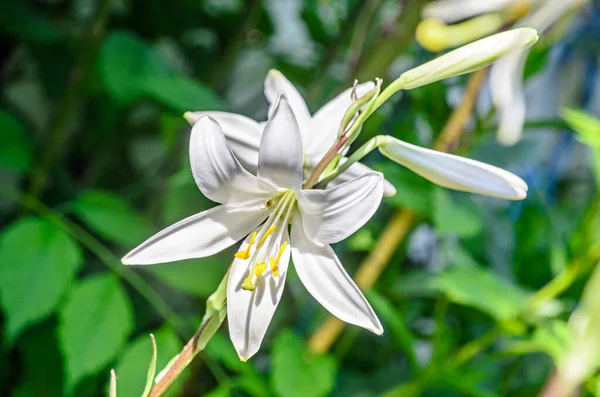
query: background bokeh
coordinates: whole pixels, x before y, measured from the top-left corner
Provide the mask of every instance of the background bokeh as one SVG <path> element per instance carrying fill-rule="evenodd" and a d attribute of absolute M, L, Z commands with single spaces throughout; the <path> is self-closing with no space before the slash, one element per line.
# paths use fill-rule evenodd
<path fill-rule="evenodd" d="M 436 56 L 418 46 L 413 36 L 426 0 L 178 0 L 1 0 L 0 13 L 0 394 L 21 397 L 106 396 L 110 368 L 117 372 L 120 397 L 140 396 L 152 350 L 148 333 L 156 335 L 160 369 L 176 354 L 199 325 L 206 299 L 222 279 L 234 249 L 210 258 L 148 267 L 124 268 L 119 258 L 153 233 L 176 221 L 214 205 L 199 192 L 191 175 L 187 153 L 190 128 L 181 115 L 188 110 L 230 110 L 264 121 L 268 107 L 262 92 L 264 79 L 271 68 L 280 70 L 301 90 L 313 112 L 357 79 L 384 78 L 384 86 L 404 71 Z M 528 119 L 523 141 L 509 148 L 495 142 L 496 119 L 484 81 L 461 139 L 450 142 L 449 150 L 508 169 L 524 178 L 530 186 L 529 198 L 517 203 L 443 190 L 373 153 L 365 160 L 395 185 L 399 194 L 385 200 L 374 218 L 352 237 L 334 248 L 352 275 L 368 255 L 382 250 L 380 236 L 403 217 L 411 219 L 374 287 L 365 292 L 387 331 L 380 337 L 355 327 L 346 327 L 326 353 L 319 349 L 318 330 L 327 320 L 327 312 L 313 300 L 293 273 L 288 277 L 287 288 L 259 353 L 246 364 L 239 361 L 223 326 L 177 384 L 172 396 L 318 397 L 323 396 L 535 396 L 580 340 L 591 359 L 581 395 L 600 395 L 600 379 L 595 376 L 600 327 L 588 327 L 585 339 L 573 331 L 572 313 L 577 309 L 594 321 L 600 288 L 587 288 L 588 305 L 578 305 L 597 260 L 600 241 L 600 147 L 599 96 L 600 12 L 593 1 L 557 36 L 534 47 L 526 66 Z M 431 148 L 455 108 L 462 102 L 469 75 L 397 94 L 368 121 L 355 147 L 381 132 Z"/>

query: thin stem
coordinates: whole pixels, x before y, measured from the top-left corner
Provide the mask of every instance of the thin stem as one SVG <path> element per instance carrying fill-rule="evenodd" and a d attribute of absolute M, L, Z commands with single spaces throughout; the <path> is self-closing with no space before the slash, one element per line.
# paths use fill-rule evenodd
<path fill-rule="evenodd" d="M 339 134 L 338 140 L 334 143 L 332 147 L 321 160 L 315 168 L 304 186 L 305 189 L 309 189 L 315 186 L 321 175 L 335 158 L 339 154 L 343 151 L 346 146 L 351 144 L 356 138 L 361 127 L 366 120 L 374 111 L 373 107 L 380 92 L 380 88 L 382 83 L 381 79 L 376 78 L 376 87 L 353 104 L 349 109 L 344 118 L 340 127 L 341 132 L 346 127 L 344 123 L 350 123 L 352 119 L 348 113 L 349 112 L 353 115 L 361 106 L 364 102 L 368 100 L 364 109 L 356 119 L 345 132 Z M 354 110 L 356 106 L 357 110 Z"/>
<path fill-rule="evenodd" d="M 372 151 L 387 141 L 387 136 L 377 136 L 370 139 L 352 154 L 346 161 L 331 172 L 325 175 L 319 182 L 319 186 L 326 186 L 330 182 L 343 173 L 353 164 L 359 161 Z"/>
<path fill-rule="evenodd" d="M 144 279 L 134 272 L 122 265 L 119 258 L 97 239 L 83 228 L 60 213 L 48 207 L 36 198 L 32 196 L 18 193 L 19 192 L 2 189 L 0 194 L 19 203 L 28 210 L 37 213 L 66 232 L 98 258 L 101 262 L 131 285 L 156 311 L 176 331 L 183 329 L 184 324 L 163 299 Z"/>
<path fill-rule="evenodd" d="M 229 270 L 215 291 L 207 300 L 205 314 L 197 331 L 180 352 L 157 377 L 157 383 L 152 389 L 150 397 L 159 397 L 164 395 L 198 354 L 199 352 L 203 350 L 210 339 L 221 325 L 225 318 L 226 314 L 226 293 L 229 276 Z"/>
<path fill-rule="evenodd" d="M 395 214 L 378 239 L 374 248 L 359 268 L 354 278 L 358 286 L 364 290 L 370 289 L 375 283 L 389 262 L 393 254 L 417 222 L 418 216 L 409 210 L 400 210 Z M 451 143 L 458 142 L 462 136 L 466 122 L 474 106 L 479 91 L 484 80 L 481 75 L 486 72 L 480 71 L 470 77 L 462 103 L 455 110 L 436 141 L 435 147 L 441 151 L 450 151 Z M 310 350 L 317 353 L 322 353 L 328 351 L 343 330 L 345 324 L 331 315 L 320 328 L 316 330 L 308 342 Z M 387 91 L 389 87 L 381 93 L 380 98 Z"/>
<path fill-rule="evenodd" d="M 80 89 L 85 75 L 92 64 L 97 47 L 103 35 L 105 22 L 109 13 L 110 0 L 101 0 L 87 32 L 82 39 L 79 48 L 77 61 L 69 73 L 68 81 L 60 102 L 50 130 L 48 140 L 41 155 L 41 159 L 31 176 L 29 194 L 33 197 L 38 197 L 45 186 L 48 172 L 59 153 L 66 136 L 73 111 L 77 108 Z"/>

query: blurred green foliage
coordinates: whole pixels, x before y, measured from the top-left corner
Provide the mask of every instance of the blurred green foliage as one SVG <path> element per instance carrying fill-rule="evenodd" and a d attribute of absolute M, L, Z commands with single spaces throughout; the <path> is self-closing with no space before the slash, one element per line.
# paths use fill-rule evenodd
<path fill-rule="evenodd" d="M 3 394 L 20 397 L 107 396 L 110 368 L 116 368 L 120 396 L 140 396 L 152 354 L 149 332 L 157 338 L 159 371 L 181 348 L 199 323 L 205 300 L 217 286 L 231 261 L 231 251 L 210 258 L 127 270 L 117 258 L 166 225 L 214 205 L 199 192 L 190 173 L 187 152 L 189 126 L 180 114 L 189 110 L 228 110 L 265 120 L 267 109 L 261 86 L 269 68 L 280 68 L 304 93 L 312 110 L 316 109 L 359 77 L 392 79 L 401 72 L 434 56 L 417 47 L 412 36 L 425 0 L 266 0 L 215 0 L 168 2 L 121 0 L 0 0 L 0 178 L 0 302 L 1 306 L 0 385 Z M 373 154 L 366 160 L 396 186 L 399 194 L 386 200 L 374 219 L 348 241 L 335 247 L 351 275 L 372 247 L 395 209 L 408 208 L 419 214 L 419 224 L 395 254 L 375 289 L 366 293 L 387 332 L 381 337 L 348 326 L 329 354 L 313 355 L 305 342 L 325 318 L 325 311 L 310 298 L 293 273 L 260 353 L 249 362 L 240 363 L 223 327 L 172 390 L 171 395 L 225 397 L 416 396 L 532 396 L 540 392 L 553 368 L 573 353 L 572 315 L 592 270 L 599 260 L 600 224 L 600 126 L 597 87 L 598 23 L 575 27 L 552 46 L 534 50 L 527 69 L 528 78 L 547 88 L 528 97 L 532 114 L 523 142 L 509 149 L 494 143 L 495 120 L 484 93 L 460 146 L 461 153 L 515 171 L 530 183 L 530 197 L 523 203 L 511 203 L 446 191 Z M 463 93 L 465 78 L 457 78 L 398 95 L 369 120 L 355 147 L 382 131 L 425 147 L 431 145 Z M 582 395 L 599 395 L 598 358 L 593 356 Z M 585 338 L 600 338 L 600 329 L 586 329 Z"/>

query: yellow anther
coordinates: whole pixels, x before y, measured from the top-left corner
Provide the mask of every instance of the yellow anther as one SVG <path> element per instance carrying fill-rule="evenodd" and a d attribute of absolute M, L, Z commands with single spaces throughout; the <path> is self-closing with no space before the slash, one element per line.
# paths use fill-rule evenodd
<path fill-rule="evenodd" d="M 274 276 L 278 276 L 278 264 L 285 249 L 288 243 L 287 241 L 284 241 L 280 248 L 276 258 L 270 257 L 269 260 L 271 269 Z"/>
<path fill-rule="evenodd" d="M 245 279 L 241 286 L 243 290 L 249 291 L 253 291 L 255 290 L 255 286 L 252 282 L 251 280 Z"/>
<path fill-rule="evenodd" d="M 272 273 L 275 277 L 278 277 L 278 265 L 273 257 L 270 257 L 269 260 Z"/>
<path fill-rule="evenodd" d="M 262 275 L 266 270 L 267 266 L 265 262 L 260 262 L 256 264 L 255 264 L 248 276 L 245 278 L 242 284 L 242 289 L 250 291 L 254 291 L 255 287 L 256 287 L 254 283 L 253 282 L 253 278 L 255 275 L 258 276 Z"/>
<path fill-rule="evenodd" d="M 276 225 L 274 225 L 270 227 L 269 228 L 261 238 L 257 244 L 256 248 L 260 248 L 263 244 L 268 236 L 276 229 Z"/>
<path fill-rule="evenodd" d="M 252 232 L 254 233 L 252 234 L 248 245 L 244 251 L 240 251 L 234 254 L 235 257 L 241 259 L 245 260 L 249 258 L 250 257 L 250 253 L 251 247 L 256 238 L 257 234 L 256 232 Z"/>
<path fill-rule="evenodd" d="M 254 272 L 256 276 L 260 276 L 261 275 L 266 271 L 267 267 L 265 262 L 260 262 L 254 266 Z"/>

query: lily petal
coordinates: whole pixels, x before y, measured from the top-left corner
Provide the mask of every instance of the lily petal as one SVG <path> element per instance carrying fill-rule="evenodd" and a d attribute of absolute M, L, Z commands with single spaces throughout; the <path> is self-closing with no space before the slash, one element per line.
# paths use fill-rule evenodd
<path fill-rule="evenodd" d="M 216 202 L 232 204 L 238 202 L 248 201 L 252 198 L 263 198 L 266 202 L 269 194 L 258 187 L 258 179 L 243 168 L 230 148 L 219 124 L 209 116 L 204 116 L 192 128 L 190 143 L 190 160 L 193 176 L 199 188 L 205 196 Z"/>
<path fill-rule="evenodd" d="M 508 146 L 516 144 L 521 138 L 525 121 L 526 109 L 523 81 L 524 65 L 529 51 L 523 52 L 515 52 L 508 54 L 492 66 L 490 74 L 490 86 L 492 97 L 494 104 L 499 110 L 499 126 L 497 136 L 499 142 Z"/>
<path fill-rule="evenodd" d="M 279 71 L 272 69 L 269 72 L 265 80 L 264 87 L 264 93 L 271 106 L 269 110 L 269 116 L 270 116 L 276 104 L 280 92 L 285 92 L 292 110 L 295 116 L 303 137 L 310 132 L 311 114 L 304 100 L 301 95 L 292 83 Z"/>
<path fill-rule="evenodd" d="M 292 255 L 297 274 L 309 293 L 327 310 L 342 321 L 365 328 L 379 335 L 383 333 L 383 329 L 377 316 L 360 290 L 346 272 L 332 248 L 328 245 L 319 244 L 311 240 L 305 235 L 303 225 L 298 213 L 293 217 L 292 234 Z"/>
<path fill-rule="evenodd" d="M 333 243 L 343 240 L 361 227 L 370 219 L 377 209 L 381 201 L 383 193 L 383 177 L 381 173 L 373 172 L 363 175 L 353 180 L 334 187 L 323 190 L 300 190 L 295 193 L 301 211 L 304 228 L 307 236 L 313 240 L 325 243 Z"/>
<path fill-rule="evenodd" d="M 298 188 L 302 185 L 303 171 L 302 139 L 296 119 L 285 94 L 281 93 L 275 104 L 270 118 L 267 122 L 263 133 L 259 150 L 258 169 L 257 176 L 275 186 L 287 188 Z"/>
<path fill-rule="evenodd" d="M 143 265 L 177 261 L 185 259 L 206 257 L 217 253 L 239 241 L 268 217 L 270 211 L 263 207 L 264 201 L 247 202 L 246 204 L 235 207 L 220 205 L 189 217 L 170 226 L 151 237 L 130 252 L 122 259 L 122 263 L 128 265 Z"/>
<path fill-rule="evenodd" d="M 437 0 L 424 6 L 422 13 L 424 17 L 438 19 L 450 23 L 456 22 L 478 15 L 486 13 L 498 11 L 508 6 L 517 0 L 488 0 L 484 1 L 478 0 Z"/>
<path fill-rule="evenodd" d="M 526 197 L 528 188 L 525 182 L 517 176 L 505 170 L 477 161 L 412 145 L 392 137 L 387 137 L 389 143 L 379 147 L 380 152 L 392 160 L 406 167 L 434 183 L 447 188 L 475 193 L 512 200 L 520 200 Z"/>
<path fill-rule="evenodd" d="M 310 129 L 307 133 L 303 135 L 304 153 L 310 160 L 316 164 L 326 153 L 336 141 L 340 124 L 346 112 L 352 103 L 351 95 L 353 88 L 349 88 L 340 94 L 317 111 L 313 117 L 310 124 Z M 357 94 L 359 97 L 364 95 L 375 87 L 374 82 L 367 82 L 357 86 Z"/>
<path fill-rule="evenodd" d="M 279 261 L 278 276 L 274 277 L 269 269 L 255 280 L 256 287 L 254 291 L 248 291 L 241 288 L 244 279 L 248 276 L 252 262 L 237 258 L 233 262 L 227 288 L 227 304 L 229 329 L 230 337 L 241 360 L 245 361 L 256 353 L 259 349 L 270 322 L 281 298 L 285 283 L 290 256 L 289 239 L 287 227 L 283 231 L 279 246 L 284 241 L 288 243 Z M 240 250 L 245 250 L 249 242 L 247 238 Z"/>
<path fill-rule="evenodd" d="M 201 111 L 199 112 L 187 112 L 183 115 L 192 126 L 202 117 L 209 116 L 219 123 L 226 138 L 233 152 L 244 168 L 255 175 L 257 170 L 259 146 L 262 134 L 263 128 L 259 123 L 252 119 L 239 114 L 215 111 Z"/>
<path fill-rule="evenodd" d="M 352 180 L 358 177 L 373 171 L 372 169 L 365 165 L 359 162 L 355 162 L 344 172 L 338 176 L 332 181 L 328 185 L 328 187 L 333 187 Z M 391 184 L 388 180 L 384 178 L 383 185 L 383 197 L 391 197 L 396 194 L 396 190 L 393 184 Z M 342 159 L 341 163 L 345 162 L 346 159 Z"/>

